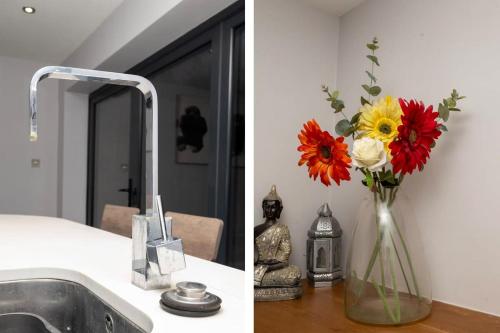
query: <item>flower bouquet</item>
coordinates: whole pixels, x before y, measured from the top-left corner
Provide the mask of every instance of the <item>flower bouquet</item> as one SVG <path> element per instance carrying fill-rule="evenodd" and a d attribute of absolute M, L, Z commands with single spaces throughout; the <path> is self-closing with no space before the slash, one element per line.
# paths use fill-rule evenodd
<path fill-rule="evenodd" d="M 324 185 L 329 186 L 332 179 L 338 186 L 342 180 L 350 180 L 349 169 L 353 167 L 363 175 L 362 184 L 368 188 L 368 197 L 362 202 L 347 259 L 345 290 L 345 309 L 347 317 L 363 323 L 396 325 L 420 320 L 428 315 L 431 309 L 431 282 L 417 227 L 405 198 L 399 191 L 406 175 L 411 175 L 415 170 L 422 171 L 438 138 L 447 130 L 445 123 L 452 112 L 459 112 L 458 101 L 464 98 L 454 89 L 449 97 L 442 100 L 436 113 L 432 105 L 425 106 L 423 102 L 388 96 L 376 99 L 382 92 L 373 71 L 380 63 L 375 53 L 380 45 L 375 37 L 367 46 L 370 52 L 367 56 L 372 70 L 366 72 L 370 83 L 361 85 L 366 95 L 361 97 L 361 108 L 350 118 L 344 112 L 345 104 L 339 97 L 339 91 L 332 91 L 326 86 L 321 87 L 333 110 L 344 117 L 335 125 L 336 138 L 327 131 L 323 131 L 314 119 L 307 122 L 299 134 L 300 145 L 297 150 L 302 152 L 298 165 L 307 165 L 310 177 L 321 180 Z M 352 152 L 344 141 L 344 137 L 353 137 Z"/>

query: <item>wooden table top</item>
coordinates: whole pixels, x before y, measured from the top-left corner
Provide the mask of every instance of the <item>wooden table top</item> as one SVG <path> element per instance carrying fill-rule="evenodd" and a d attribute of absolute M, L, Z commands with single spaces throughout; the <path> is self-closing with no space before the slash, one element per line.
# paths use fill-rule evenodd
<path fill-rule="evenodd" d="M 431 315 L 427 318 L 417 323 L 395 327 L 381 326 L 372 326 L 356 323 L 346 318 L 344 314 L 343 296 L 344 294 L 343 283 L 339 284 L 332 288 L 312 288 L 306 280 L 303 281 L 304 293 L 302 298 L 298 300 L 275 302 L 255 302 L 254 331 L 258 333 L 272 333 L 276 332 L 299 333 L 347 332 L 352 333 L 389 333 L 394 332 L 417 333 L 476 333 L 489 332 L 493 333 L 500 332 L 500 317 L 490 315 L 454 306 L 440 302 L 434 300 Z"/>

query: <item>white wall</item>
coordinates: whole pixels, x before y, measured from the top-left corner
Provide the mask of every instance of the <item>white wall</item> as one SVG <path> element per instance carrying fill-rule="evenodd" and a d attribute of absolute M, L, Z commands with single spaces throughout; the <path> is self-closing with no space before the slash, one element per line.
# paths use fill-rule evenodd
<path fill-rule="evenodd" d="M 300 154 L 296 149 L 299 144 L 297 136 L 302 124 L 313 117 L 326 129 L 330 129 L 333 123 L 330 110 L 321 91 L 321 84 L 326 83 L 334 86 L 337 67 L 337 50 L 339 27 L 339 19 L 307 5 L 301 1 L 279 0 L 255 0 L 255 155 L 254 159 L 255 185 L 255 224 L 263 223 L 261 201 L 268 193 L 272 184 L 276 184 L 278 192 L 283 201 L 284 209 L 280 221 L 289 227 L 292 237 L 292 250 L 291 263 L 299 265 L 305 275 L 305 257 L 306 233 L 316 215 L 316 211 L 322 203 L 328 200 L 330 191 L 320 183 L 309 180 L 306 168 L 297 166 Z"/>
<path fill-rule="evenodd" d="M 495 102 L 500 92 L 498 81 L 500 74 L 499 58 L 500 50 L 500 1 L 432 0 L 414 1 L 404 0 L 373 0 L 366 2 L 341 18 L 339 53 L 339 87 L 350 112 L 359 107 L 360 86 L 365 80 L 364 69 L 368 66 L 365 45 L 374 35 L 379 38 L 381 48 L 379 54 L 381 68 L 376 74 L 385 93 L 422 100 L 426 103 L 435 105 L 454 88 L 465 95 L 462 114 L 453 114 L 447 125 L 450 131 L 441 136 L 423 172 L 406 178 L 404 187 L 413 202 L 430 263 L 434 299 L 500 315 L 500 265 L 500 225 L 498 221 L 500 206 L 497 202 L 500 194 L 500 160 L 498 150 L 500 134 L 496 127 L 500 120 L 500 114 Z M 335 209 L 342 210 L 342 225 L 346 234 L 351 234 L 352 218 L 355 214 L 355 202 L 362 194 L 363 188 L 356 182 L 334 189 L 331 201 Z"/>
<path fill-rule="evenodd" d="M 56 216 L 57 200 L 58 106 L 58 91 L 56 82 L 44 81 L 40 83 L 38 91 L 39 129 L 39 140 L 33 143 L 29 141 L 29 116 L 28 101 L 30 80 L 35 71 L 46 64 L 6 57 L 0 57 L 0 203 L 0 214 L 22 214 Z M 31 158 L 37 158 L 41 160 L 40 168 L 31 168 Z"/>

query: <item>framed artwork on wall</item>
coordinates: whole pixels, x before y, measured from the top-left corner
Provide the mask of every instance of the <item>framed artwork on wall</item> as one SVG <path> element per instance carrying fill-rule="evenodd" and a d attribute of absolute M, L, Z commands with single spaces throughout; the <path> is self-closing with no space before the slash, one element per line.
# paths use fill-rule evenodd
<path fill-rule="evenodd" d="M 208 130 L 207 121 L 209 110 L 209 96 L 196 95 L 186 95 L 180 94 L 176 96 L 176 162 L 182 164 L 200 164 L 204 165 L 208 164 L 209 158 L 209 150 L 207 147 Z"/>

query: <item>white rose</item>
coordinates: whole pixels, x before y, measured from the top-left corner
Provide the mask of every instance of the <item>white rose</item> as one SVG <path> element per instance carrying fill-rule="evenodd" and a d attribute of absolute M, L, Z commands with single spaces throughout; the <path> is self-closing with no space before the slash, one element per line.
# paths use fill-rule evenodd
<path fill-rule="evenodd" d="M 384 146 L 383 142 L 379 140 L 367 137 L 363 137 L 354 141 L 352 153 L 353 161 L 353 165 L 360 168 L 367 168 L 371 171 L 380 171 L 382 167 L 387 163 L 387 155 Z"/>

